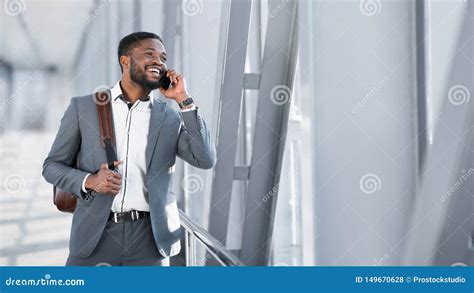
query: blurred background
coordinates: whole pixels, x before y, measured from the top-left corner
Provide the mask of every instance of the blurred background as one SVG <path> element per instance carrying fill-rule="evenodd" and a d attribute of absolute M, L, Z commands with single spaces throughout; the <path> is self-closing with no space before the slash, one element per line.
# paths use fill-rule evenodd
<path fill-rule="evenodd" d="M 468 0 L 261 0 L 96 0 L 1 0 L 0 31 L 0 266 L 64 265 L 67 257 L 71 215 L 57 211 L 52 202 L 52 188 L 41 176 L 42 165 L 70 98 L 91 93 L 99 86 L 113 86 L 121 77 L 116 48 L 121 37 L 135 31 L 150 31 L 162 36 L 168 55 L 168 67 L 183 73 L 201 114 L 210 127 L 217 146 L 218 162 L 212 170 L 200 170 L 177 160 L 172 189 L 179 200 L 179 207 L 247 265 L 306 266 L 473 265 L 474 134 L 473 130 L 474 58 L 474 0 Z M 213 265 L 202 249 L 196 249 L 197 265 Z M 175 265 L 183 265 L 183 253 L 172 260 Z"/>

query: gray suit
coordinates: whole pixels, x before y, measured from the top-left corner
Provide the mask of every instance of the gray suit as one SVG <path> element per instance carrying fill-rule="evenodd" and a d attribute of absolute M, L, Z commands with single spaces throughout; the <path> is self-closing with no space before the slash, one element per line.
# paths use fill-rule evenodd
<path fill-rule="evenodd" d="M 92 173 L 99 169 L 100 165 L 107 162 L 105 150 L 99 144 L 100 137 L 97 110 L 91 94 L 87 96 L 72 98 L 63 118 L 57 135 L 43 166 L 43 177 L 50 183 L 64 190 L 78 195 L 79 200 L 73 218 L 69 246 L 71 257 L 88 257 L 97 245 L 106 225 L 114 197 L 100 193 L 91 199 L 86 198 L 81 191 L 83 181 L 87 173 Z M 212 168 L 216 161 L 215 148 L 204 120 L 194 111 L 184 112 L 180 114 L 170 108 L 162 101 L 155 99 L 152 107 L 146 151 L 147 170 L 146 179 L 150 209 L 150 216 L 155 243 L 161 255 L 165 257 L 176 255 L 180 250 L 180 221 L 175 197 L 169 190 L 171 171 L 177 156 L 194 166 L 204 169 Z"/>

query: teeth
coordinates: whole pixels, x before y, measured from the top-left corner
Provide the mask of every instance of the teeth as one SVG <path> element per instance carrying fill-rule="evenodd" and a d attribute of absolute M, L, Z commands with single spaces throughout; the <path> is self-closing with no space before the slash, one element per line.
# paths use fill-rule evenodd
<path fill-rule="evenodd" d="M 151 69 L 146 69 L 151 72 L 156 72 L 156 73 L 160 74 L 160 70 L 155 68 L 149 68 Z"/>

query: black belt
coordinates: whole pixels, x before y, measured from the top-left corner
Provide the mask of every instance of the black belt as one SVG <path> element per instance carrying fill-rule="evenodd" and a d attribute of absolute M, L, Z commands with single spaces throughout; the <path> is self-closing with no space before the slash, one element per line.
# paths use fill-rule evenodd
<path fill-rule="evenodd" d="M 113 222 L 118 223 L 126 221 L 134 221 L 147 217 L 149 217 L 150 213 L 149 212 L 132 210 L 133 211 L 123 212 L 110 212 L 110 214 L 108 220 Z"/>

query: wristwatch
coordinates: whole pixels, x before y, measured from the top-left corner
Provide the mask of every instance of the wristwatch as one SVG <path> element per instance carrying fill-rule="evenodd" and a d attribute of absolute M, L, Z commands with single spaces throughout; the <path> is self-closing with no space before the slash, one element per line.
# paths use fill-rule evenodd
<path fill-rule="evenodd" d="M 190 97 L 188 97 L 188 98 L 179 103 L 178 104 L 181 109 L 185 108 L 185 107 L 190 105 L 193 104 L 193 99 Z"/>

